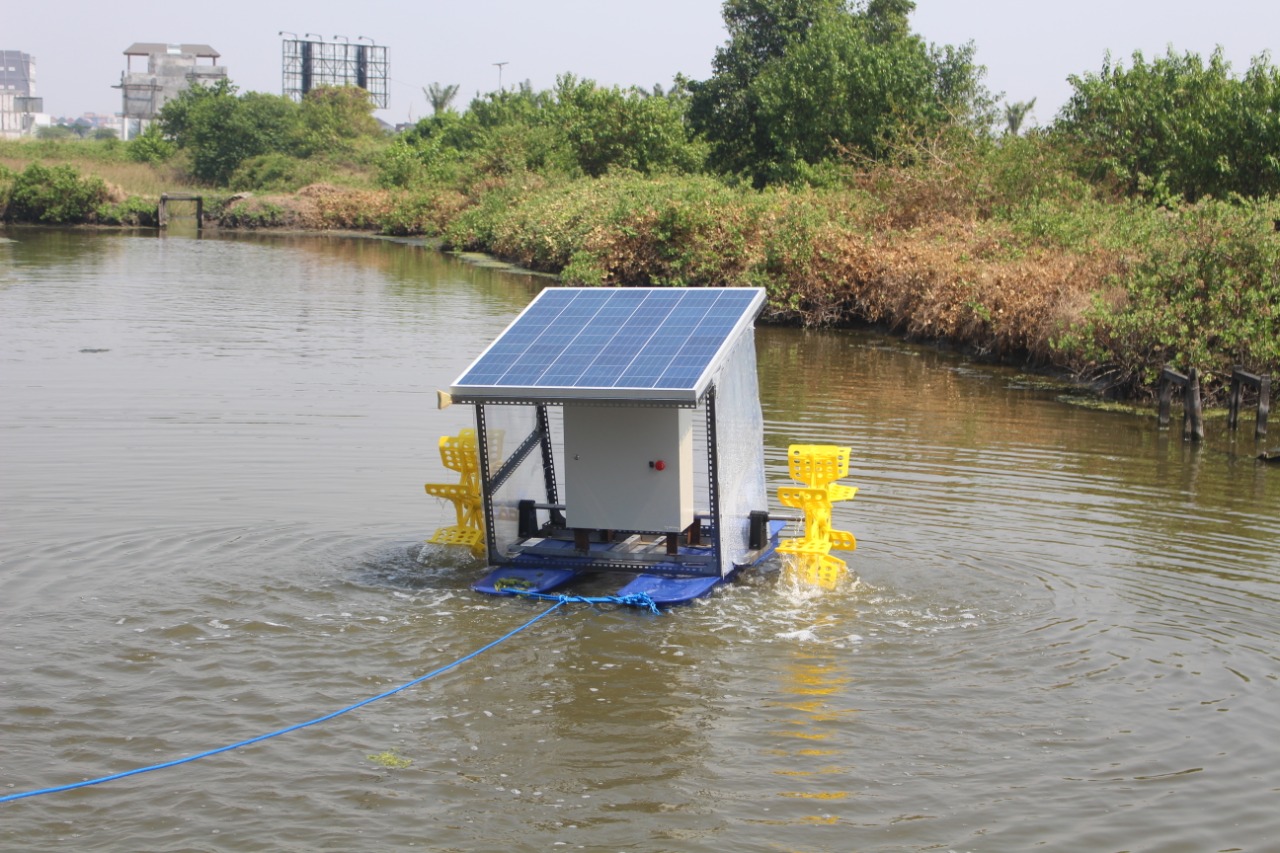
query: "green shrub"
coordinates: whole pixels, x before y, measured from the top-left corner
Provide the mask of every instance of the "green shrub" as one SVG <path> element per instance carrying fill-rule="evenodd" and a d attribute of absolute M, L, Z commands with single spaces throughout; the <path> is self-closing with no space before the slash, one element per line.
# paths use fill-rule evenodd
<path fill-rule="evenodd" d="M 1174 211 L 1162 211 L 1149 218 L 1145 247 L 1128 274 L 1111 292 L 1099 291 L 1083 321 L 1059 337 L 1055 345 L 1078 354 L 1093 373 L 1106 375 L 1113 384 L 1130 391 L 1154 384 L 1166 363 L 1180 370 L 1197 367 L 1210 394 L 1219 389 L 1235 364 L 1266 372 L 1280 366 L 1280 236 L 1274 232 L 1273 213 L 1261 204 L 1233 204 L 1209 200 Z"/>
<path fill-rule="evenodd" d="M 0 164 L 0 221 L 7 219 L 7 209 L 14 179 L 14 173 L 2 164 Z"/>
<path fill-rule="evenodd" d="M 1069 76 L 1074 92 L 1062 110 L 1054 129 L 1078 143 L 1077 169 L 1097 180 L 1116 181 L 1128 192 L 1164 204 L 1176 199 L 1194 201 L 1211 196 L 1222 200 L 1233 194 L 1260 198 L 1280 191 L 1280 161 L 1274 156 L 1280 143 L 1280 124 L 1274 119 L 1280 98 L 1280 70 L 1266 53 L 1254 58 L 1244 76 L 1235 74 L 1219 47 L 1206 61 L 1196 53 L 1177 54 L 1171 46 L 1165 55 L 1147 61 L 1141 52 L 1134 52 L 1129 67 L 1107 55 L 1100 72 Z"/>
<path fill-rule="evenodd" d="M 468 173 L 465 158 L 459 150 L 445 146 L 438 135 L 415 139 L 407 134 L 394 140 L 375 157 L 374 164 L 377 171 L 377 185 L 387 189 L 413 189 L 424 185 L 453 186 L 459 184 Z"/>
<path fill-rule="evenodd" d="M 6 218 L 13 221 L 38 222 L 48 224 L 73 224 L 92 221 L 98 207 L 107 200 L 108 192 L 105 182 L 96 177 L 81 178 L 75 169 L 67 165 L 45 166 L 39 163 L 32 163 L 14 179 L 5 213 Z"/>
<path fill-rule="evenodd" d="M 51 141 L 67 140 L 78 137 L 73 129 L 64 125 L 49 125 L 36 128 L 36 139 Z"/>
<path fill-rule="evenodd" d="M 446 189 L 441 189 L 401 195 L 393 200 L 379 222 L 380 231 L 385 234 L 401 236 L 408 235 L 426 235 L 432 237 L 439 237 L 448 223 L 458 217 L 471 203 L 467 197 L 458 192 Z"/>
<path fill-rule="evenodd" d="M 129 159 L 135 162 L 158 164 L 166 162 L 175 154 L 177 147 L 173 142 L 164 138 L 158 124 L 151 124 L 144 132 L 125 144 L 126 154 Z"/>
<path fill-rule="evenodd" d="M 95 216 L 97 223 L 105 225 L 158 227 L 158 205 L 154 202 L 135 196 L 118 203 L 104 203 L 97 208 Z"/>
<path fill-rule="evenodd" d="M 250 229 L 280 227 L 287 225 L 287 211 L 278 204 L 251 198 L 237 201 L 224 209 L 218 218 L 219 224 L 225 227 L 234 227 Z"/>
<path fill-rule="evenodd" d="M 233 172 L 228 182 L 229 188 L 238 192 L 292 192 L 304 186 L 321 181 L 330 171 L 313 162 L 299 159 L 283 153 L 268 153 L 246 159 Z"/>

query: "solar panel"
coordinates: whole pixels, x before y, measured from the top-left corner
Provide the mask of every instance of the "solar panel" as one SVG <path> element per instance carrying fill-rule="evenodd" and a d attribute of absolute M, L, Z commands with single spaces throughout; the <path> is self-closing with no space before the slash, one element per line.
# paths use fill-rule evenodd
<path fill-rule="evenodd" d="M 548 288 L 542 292 L 456 381 L 450 391 L 459 402 L 488 402 L 580 400 L 633 400 L 695 406 L 739 335 L 750 329 L 766 298 L 762 288 Z"/>

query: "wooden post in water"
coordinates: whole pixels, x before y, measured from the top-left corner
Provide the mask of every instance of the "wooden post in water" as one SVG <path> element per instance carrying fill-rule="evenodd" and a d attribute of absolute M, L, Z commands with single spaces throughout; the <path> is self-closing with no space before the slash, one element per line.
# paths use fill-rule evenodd
<path fill-rule="evenodd" d="M 1247 386 L 1257 389 L 1259 394 L 1255 432 L 1255 438 L 1262 438 L 1266 436 L 1270 402 L 1271 377 L 1267 375 L 1261 376 L 1244 371 L 1241 367 L 1236 367 L 1232 374 L 1229 402 L 1228 427 L 1235 430 L 1238 426 L 1238 419 L 1243 396 L 1243 388 Z"/>
<path fill-rule="evenodd" d="M 1198 370 L 1193 367 L 1188 372 L 1188 380 L 1184 394 L 1184 440 L 1188 438 L 1194 442 L 1201 442 L 1204 438 L 1203 415 Z"/>
<path fill-rule="evenodd" d="M 1162 429 L 1167 428 L 1170 423 L 1170 415 L 1172 396 L 1172 389 L 1175 384 L 1181 386 L 1185 381 L 1186 377 L 1166 366 L 1162 371 L 1157 390 L 1159 404 L 1158 415 L 1158 427 Z"/>
<path fill-rule="evenodd" d="M 1259 396 L 1255 434 L 1256 439 L 1266 437 L 1271 393 L 1271 379 L 1270 375 L 1260 377 Z"/>
<path fill-rule="evenodd" d="M 1161 429 L 1169 426 L 1173 387 L 1177 386 L 1183 389 L 1183 430 L 1184 438 L 1196 442 L 1202 441 L 1204 437 L 1203 416 L 1198 373 L 1194 367 L 1185 376 L 1167 366 L 1162 371 L 1158 387 L 1159 410 L 1158 424 Z"/>
<path fill-rule="evenodd" d="M 1242 400 L 1242 377 L 1243 371 L 1238 367 L 1233 370 L 1230 387 L 1228 403 L 1228 429 L 1235 430 L 1238 425 L 1239 410 Z"/>

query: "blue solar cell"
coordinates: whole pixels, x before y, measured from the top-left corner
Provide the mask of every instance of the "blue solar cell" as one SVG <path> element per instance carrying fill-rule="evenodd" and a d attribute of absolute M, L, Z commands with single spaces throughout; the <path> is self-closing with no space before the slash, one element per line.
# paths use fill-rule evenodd
<path fill-rule="evenodd" d="M 455 383 L 455 393 L 480 397 L 538 397 L 540 392 L 576 389 L 560 396 L 590 396 L 590 391 L 643 391 L 650 388 L 684 392 L 683 400 L 707 381 L 707 375 L 737 329 L 747 328 L 764 299 L 759 289 L 583 288 L 556 288 L 543 291 Z"/>

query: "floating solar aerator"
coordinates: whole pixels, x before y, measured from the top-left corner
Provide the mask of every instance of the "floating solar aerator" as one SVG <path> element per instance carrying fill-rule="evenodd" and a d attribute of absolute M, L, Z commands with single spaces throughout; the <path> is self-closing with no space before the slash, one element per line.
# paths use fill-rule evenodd
<path fill-rule="evenodd" d="M 619 597 L 642 591 L 661 604 L 689 601 L 774 551 L 783 523 L 768 520 L 762 453 L 763 429 L 755 369 L 754 322 L 766 302 L 759 288 L 550 288 L 541 292 L 441 396 L 442 405 L 456 402 L 473 404 L 484 549 L 492 571 L 473 588 L 486 593 L 545 592 L 576 581 L 614 582 L 624 572 Z"/>

